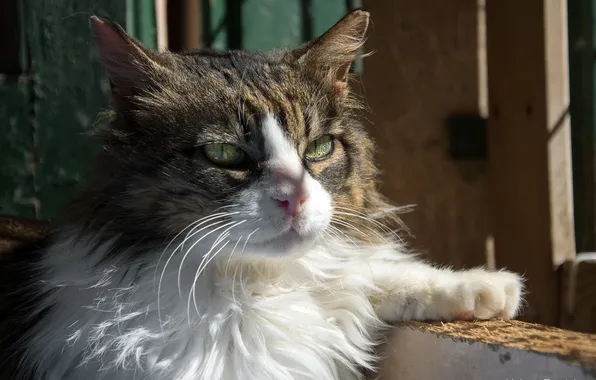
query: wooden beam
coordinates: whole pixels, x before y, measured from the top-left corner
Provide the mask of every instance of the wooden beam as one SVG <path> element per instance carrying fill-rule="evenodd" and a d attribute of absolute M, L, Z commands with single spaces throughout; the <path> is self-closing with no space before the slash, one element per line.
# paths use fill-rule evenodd
<path fill-rule="evenodd" d="M 46 220 L 38 220 L 24 217 L 4 215 L 0 214 L 0 253 L 26 243 L 34 241 L 42 238 L 50 231 L 51 223 Z"/>
<path fill-rule="evenodd" d="M 593 0 L 577 0 L 569 2 L 568 24 L 569 28 L 570 88 L 571 93 L 570 112 L 572 133 L 575 218 L 576 246 L 578 252 L 596 251 L 596 148 L 594 143 L 596 136 L 596 89 L 594 59 L 594 52 L 596 40 L 594 36 L 596 29 L 594 22 L 596 7 Z"/>
<path fill-rule="evenodd" d="M 156 42 L 157 48 L 159 51 L 168 49 L 169 44 L 168 43 L 169 38 L 168 35 L 168 12 L 167 8 L 168 4 L 168 0 L 154 0 L 155 5 L 156 33 Z"/>
<path fill-rule="evenodd" d="M 363 50 L 378 52 L 363 60 L 362 83 L 361 89 L 371 110 L 369 130 L 374 139 L 377 162 L 382 172 L 382 192 L 394 203 L 400 205 L 416 205 L 414 211 L 401 216 L 413 235 L 408 241 L 412 248 L 434 262 L 460 268 L 486 264 L 485 249 L 487 237 L 490 233 L 487 200 L 486 160 L 455 161 L 449 153 L 450 141 L 446 125 L 453 115 L 478 114 L 480 106 L 478 22 L 477 0 L 393 0 L 389 1 L 365 0 L 362 6 L 371 12 L 371 30 Z"/>
<path fill-rule="evenodd" d="M 167 24 L 169 49 L 173 51 L 188 51 L 200 48 L 203 44 L 203 39 L 202 30 L 203 26 L 202 19 L 202 12 L 201 5 L 199 0 L 167 0 Z"/>
<path fill-rule="evenodd" d="M 489 115 L 488 130 L 490 205 L 496 264 L 525 274 L 528 279 L 528 303 L 523 318 L 527 320 L 552 325 L 558 323 L 559 298 L 556 267 L 567 259 L 573 258 L 575 252 L 573 236 L 569 123 L 566 111 L 568 103 L 566 23 L 566 2 L 562 0 L 486 0 Z"/>
<path fill-rule="evenodd" d="M 560 326 L 569 329 L 582 332 L 596 334 L 596 253 L 584 253 L 579 255 L 575 260 L 566 262 L 562 269 L 562 293 L 563 297 L 561 321 Z"/>
<path fill-rule="evenodd" d="M 86 135 L 97 119 L 98 113 L 108 107 L 110 99 L 110 87 L 107 75 L 98 58 L 96 46 L 93 42 L 89 27 L 89 16 L 93 14 L 110 19 L 123 25 L 126 18 L 126 3 L 121 0 L 79 0 L 75 1 L 53 0 L 27 0 L 25 18 L 26 41 L 29 51 L 32 86 L 30 103 L 33 110 L 30 123 L 33 129 L 31 164 L 34 168 L 34 186 L 39 209 L 36 213 L 38 218 L 52 218 L 61 215 L 79 181 L 87 174 L 89 162 L 100 146 Z M 28 128 L 28 122 L 18 121 L 17 128 Z M 12 210 L 2 210 L 8 214 Z M 0 143 L 1 151 L 5 146 Z"/>
<path fill-rule="evenodd" d="M 596 335 L 583 334 L 545 326 L 517 321 L 506 321 L 496 320 L 481 322 L 460 322 L 440 324 L 412 323 L 395 329 L 390 335 L 381 353 L 384 359 L 380 367 L 380 380 L 457 379 L 482 380 L 527 379 L 562 379 L 589 380 L 596 379 Z"/>

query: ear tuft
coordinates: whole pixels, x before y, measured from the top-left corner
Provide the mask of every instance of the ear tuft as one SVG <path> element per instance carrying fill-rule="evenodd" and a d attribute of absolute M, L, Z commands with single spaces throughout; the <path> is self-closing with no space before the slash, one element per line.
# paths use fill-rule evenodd
<path fill-rule="evenodd" d="M 345 16 L 320 37 L 304 45 L 293 51 L 295 57 L 302 63 L 306 65 L 313 66 L 320 70 L 324 70 L 324 74 L 331 77 L 338 91 L 343 92 L 347 91 L 347 80 L 349 69 L 353 61 L 357 59 L 361 48 L 365 41 L 366 33 L 369 23 L 369 12 L 362 10 L 355 10 Z"/>
<path fill-rule="evenodd" d="M 152 58 L 153 52 L 131 37 L 118 25 L 104 18 L 94 16 L 90 17 L 90 25 L 93 36 L 97 45 L 100 57 L 111 81 L 113 100 L 117 110 L 127 103 L 127 99 L 136 95 L 145 88 L 150 85 L 152 80 L 149 71 L 156 63 Z"/>

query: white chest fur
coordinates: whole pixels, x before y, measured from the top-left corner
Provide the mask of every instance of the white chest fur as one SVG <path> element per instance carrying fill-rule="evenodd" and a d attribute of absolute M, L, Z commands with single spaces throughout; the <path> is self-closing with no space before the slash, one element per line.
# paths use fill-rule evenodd
<path fill-rule="evenodd" d="M 82 244 L 65 243 L 54 247 L 45 259 L 47 288 L 53 290 L 46 303 L 56 305 L 46 316 L 32 336 L 27 352 L 29 363 L 48 379 L 194 379 L 342 379 L 357 378 L 350 370 L 371 363 L 372 338 L 368 335 L 372 327 L 381 326 L 366 295 L 373 286 L 370 279 L 349 268 L 366 265 L 344 247 L 337 245 L 332 255 L 328 246 L 318 246 L 299 260 L 273 263 L 229 259 L 224 253 L 197 276 L 201 258 L 188 258 L 181 266 L 182 254 L 174 255 L 169 261 L 165 255 L 157 265 L 136 264 L 100 266 L 90 258 L 82 259 L 89 249 Z M 161 251 L 152 257 L 155 262 Z"/>

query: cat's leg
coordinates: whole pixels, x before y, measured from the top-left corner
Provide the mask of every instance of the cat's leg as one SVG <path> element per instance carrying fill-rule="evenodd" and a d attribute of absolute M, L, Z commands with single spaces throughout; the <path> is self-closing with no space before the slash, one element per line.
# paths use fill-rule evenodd
<path fill-rule="evenodd" d="M 381 291 L 373 294 L 371 300 L 380 318 L 388 322 L 415 320 L 461 320 L 502 318 L 509 319 L 515 317 L 520 309 L 523 291 L 523 280 L 521 276 L 507 271 L 490 271 L 482 269 L 459 271 L 435 268 L 424 263 L 411 260 L 394 261 L 372 260 L 366 269 L 376 285 Z"/>

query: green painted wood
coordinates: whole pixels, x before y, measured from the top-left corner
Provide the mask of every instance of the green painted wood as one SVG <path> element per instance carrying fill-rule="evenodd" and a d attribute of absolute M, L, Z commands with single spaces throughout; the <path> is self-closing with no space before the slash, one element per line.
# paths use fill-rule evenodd
<path fill-rule="evenodd" d="M 202 0 L 201 7 L 202 5 L 203 36 L 204 40 L 203 42 L 205 46 L 220 50 L 225 50 L 229 48 L 228 43 L 229 34 L 228 32 L 227 7 L 226 0 Z"/>
<path fill-rule="evenodd" d="M 359 0 L 213 0 L 202 0 L 204 45 L 218 49 L 244 49 L 261 51 L 279 48 L 292 48 L 323 33 L 351 9 L 360 5 Z"/>
<path fill-rule="evenodd" d="M 124 23 L 125 2 L 120 0 L 29 0 L 26 18 L 26 29 L 33 75 L 33 124 L 35 147 L 37 160 L 35 174 L 36 191 L 40 204 L 39 217 L 55 217 L 61 214 L 75 187 L 85 174 L 91 157 L 98 147 L 86 134 L 97 120 L 97 114 L 109 105 L 109 83 L 99 62 L 96 49 L 91 40 L 88 19 L 91 14 L 109 17 L 119 23 Z"/>
<path fill-rule="evenodd" d="M 240 26 L 242 41 L 242 48 L 250 50 L 268 50 L 278 48 L 294 47 L 302 44 L 301 5 L 301 0 L 244 0 L 241 5 L 242 17 Z"/>
<path fill-rule="evenodd" d="M 10 27 L 2 31 L 6 39 L 1 44 L 8 44 L 8 48 L 3 51 L 0 68 L 0 213 L 36 217 L 37 196 L 35 189 L 34 172 L 35 168 L 34 141 L 34 135 L 32 126 L 31 77 L 26 73 L 29 68 L 24 29 L 22 2 L 15 0 L 10 0 L 1 6 L 3 12 L 0 18 L 8 22 L 0 28 Z"/>
<path fill-rule="evenodd" d="M 27 76 L 22 76 L 15 80 L 4 75 L 0 75 L 0 163 L 0 213 L 4 214 L 19 215 L 30 217 L 36 217 L 36 194 L 34 180 L 34 149 L 33 130 L 31 121 L 32 113 L 32 106 L 30 100 L 30 84 Z"/>
<path fill-rule="evenodd" d="M 348 9 L 345 0 L 311 0 L 312 8 L 311 6 L 310 15 L 312 19 L 312 28 L 313 26 L 312 35 L 309 39 L 317 37 L 326 31 L 348 12 Z"/>
<path fill-rule="evenodd" d="M 578 0 L 568 2 L 568 21 L 570 76 L 570 108 L 572 139 L 573 185 L 575 226 L 576 245 L 578 252 L 596 250 L 596 221 L 595 168 L 596 119 L 595 115 L 596 105 L 595 43 L 596 39 L 596 8 L 594 0 Z"/>
<path fill-rule="evenodd" d="M 154 0 L 126 0 L 126 29 L 128 33 L 144 43 L 147 46 L 154 49 L 157 47 L 157 36 L 156 23 L 155 4 Z"/>

